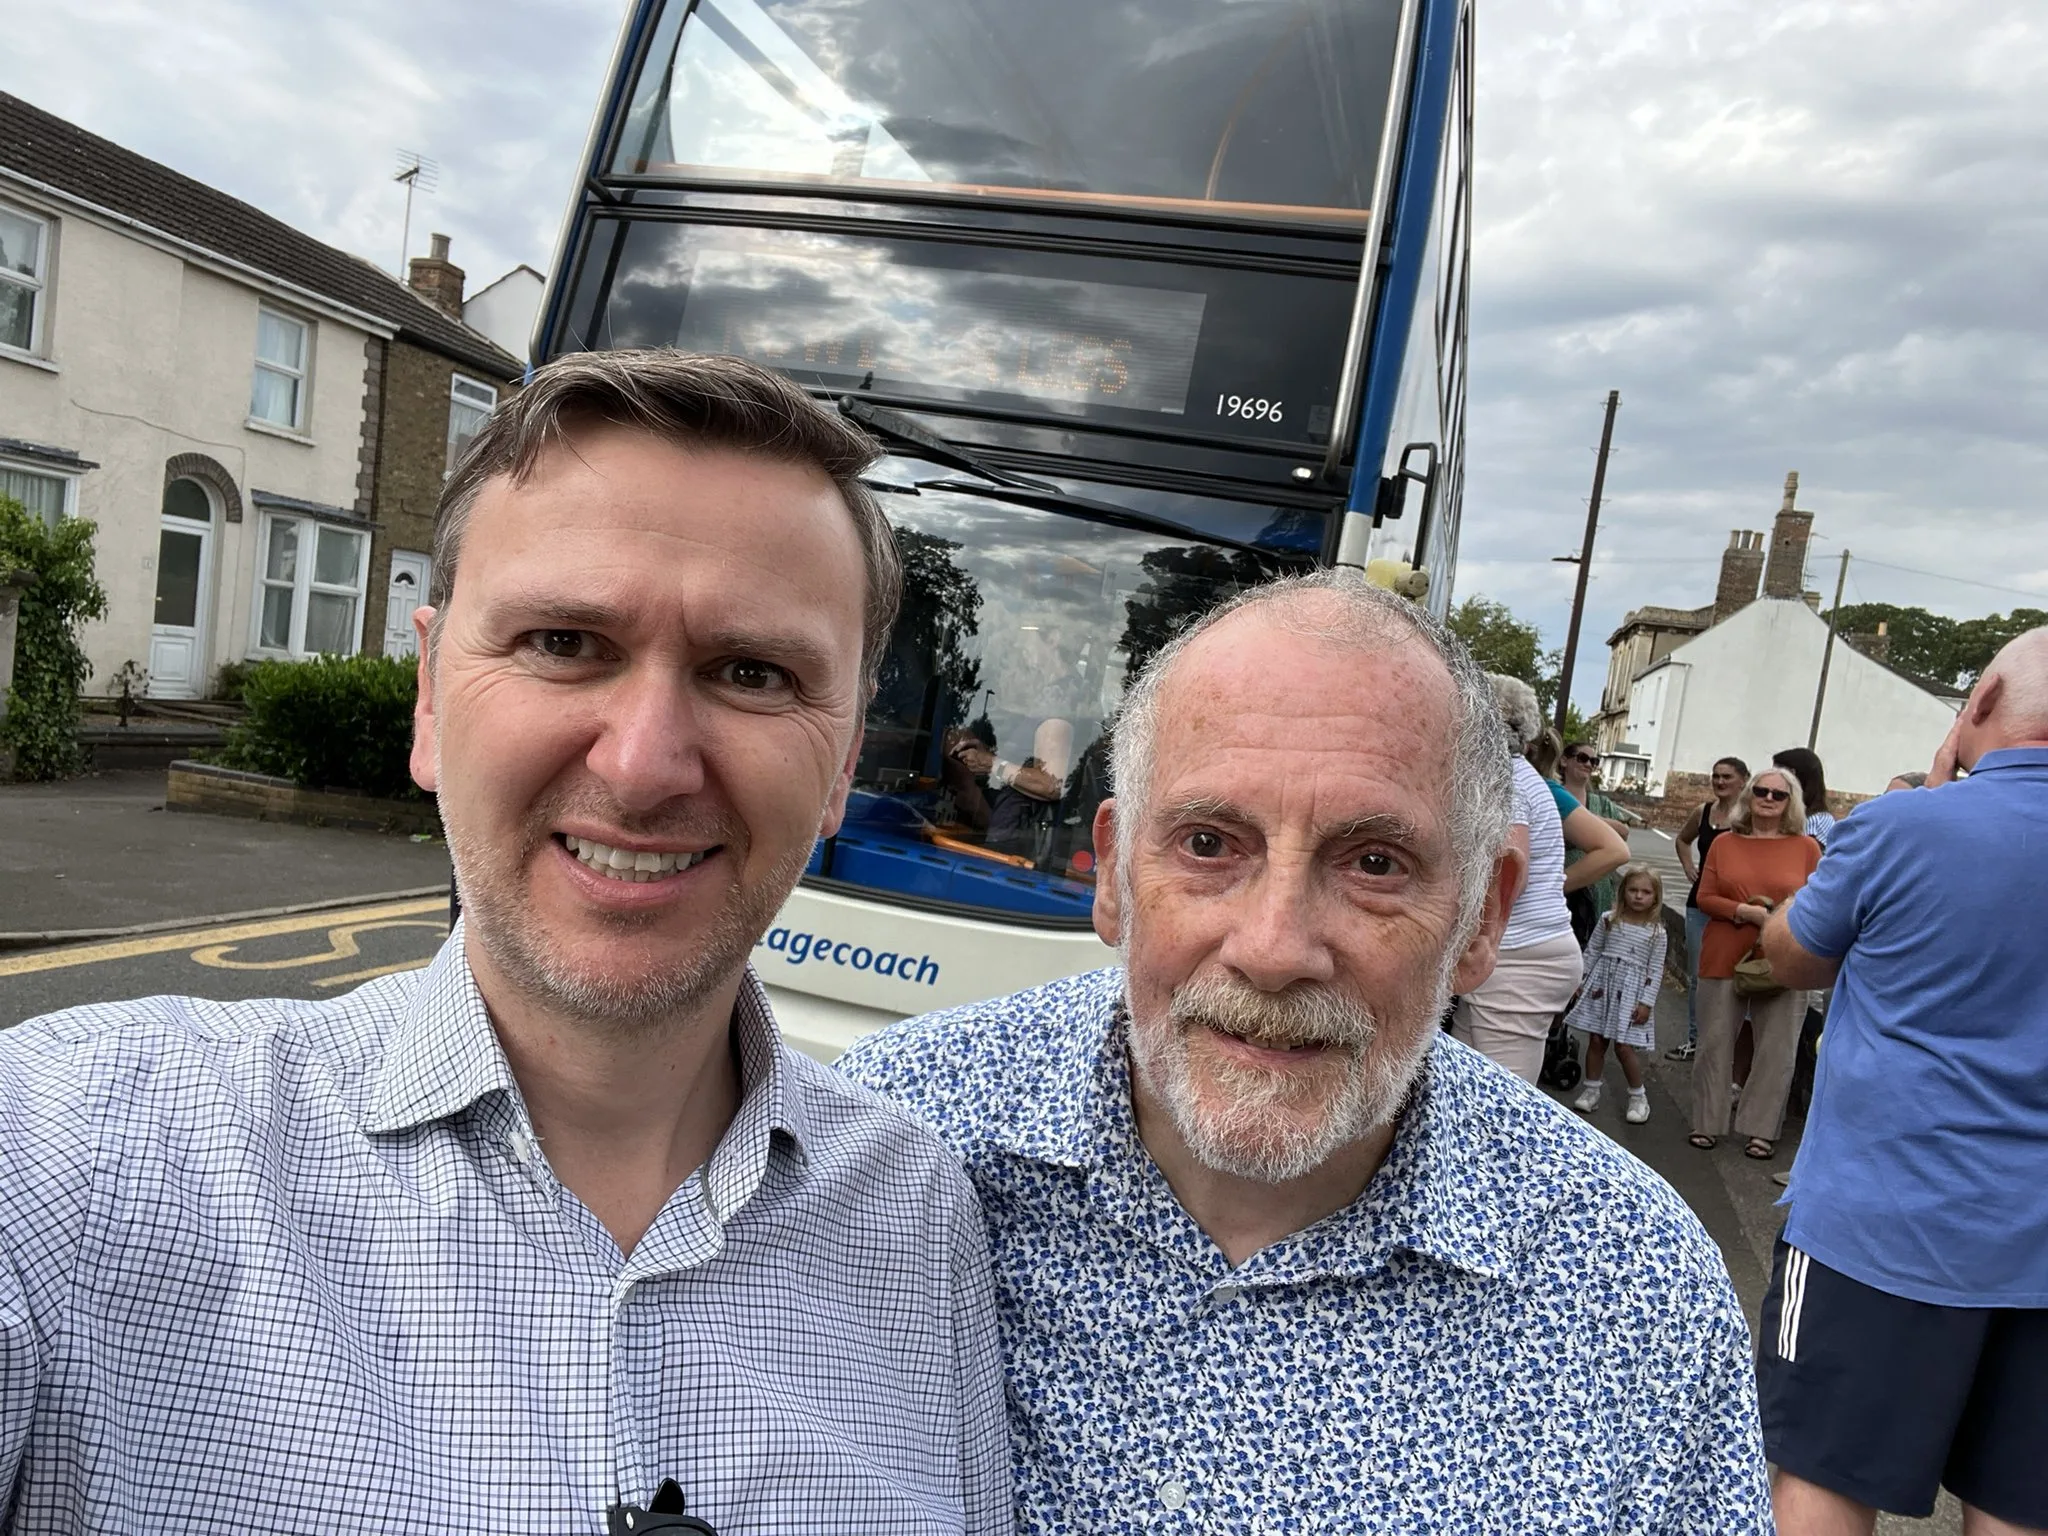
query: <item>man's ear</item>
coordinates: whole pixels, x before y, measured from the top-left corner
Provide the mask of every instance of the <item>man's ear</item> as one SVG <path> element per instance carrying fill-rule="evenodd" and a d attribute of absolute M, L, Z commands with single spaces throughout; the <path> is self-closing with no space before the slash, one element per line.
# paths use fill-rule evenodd
<path fill-rule="evenodd" d="M 819 837 L 829 837 L 835 835 L 842 825 L 855 771 L 864 743 L 864 718 L 857 723 L 845 758 L 837 775 L 819 827 Z"/>
<path fill-rule="evenodd" d="M 1995 671 L 1980 681 L 1965 704 L 1965 709 L 1972 724 L 1982 726 L 1994 713 L 2003 690 L 2004 675 Z"/>
<path fill-rule="evenodd" d="M 1478 925 L 1461 954 L 1453 973 L 1452 991 L 1462 994 L 1482 984 L 1493 971 L 1509 914 L 1527 876 L 1527 855 L 1512 842 L 1504 848 L 1492 872 Z"/>
<path fill-rule="evenodd" d="M 436 609 L 421 606 L 413 613 L 413 623 L 417 639 L 417 694 L 414 715 L 414 735 L 410 757 L 411 776 L 419 787 L 430 792 L 438 790 L 438 763 L 435 742 L 435 699 L 430 632 Z"/>
<path fill-rule="evenodd" d="M 1094 929 L 1102 942 L 1114 949 L 1119 943 L 1124 915 L 1121 911 L 1115 832 L 1115 800 L 1111 797 L 1100 804 L 1094 818 L 1092 830 L 1096 878 L 1092 917 Z"/>

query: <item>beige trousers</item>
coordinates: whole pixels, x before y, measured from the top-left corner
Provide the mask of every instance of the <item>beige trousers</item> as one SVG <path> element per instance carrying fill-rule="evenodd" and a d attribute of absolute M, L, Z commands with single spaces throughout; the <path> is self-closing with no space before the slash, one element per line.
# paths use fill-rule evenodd
<path fill-rule="evenodd" d="M 1453 1035 L 1529 1083 L 1536 1083 L 1542 1063 L 1545 1039 L 1553 1017 L 1564 1010 L 1583 978 L 1583 957 L 1576 938 L 1568 932 L 1547 941 L 1500 952 L 1493 973 L 1481 985 L 1458 999 L 1452 1026 Z"/>
<path fill-rule="evenodd" d="M 1746 999 L 1737 994 L 1733 979 L 1698 979 L 1698 1051 L 1692 1070 L 1692 1120 L 1694 1133 L 1718 1137 L 1729 1133 L 1731 1073 L 1735 1039 L 1745 1012 L 1750 1016 L 1755 1045 L 1751 1071 L 1732 1120 L 1735 1134 L 1775 1142 L 1780 1135 L 1808 993 L 1789 990 L 1764 999 Z"/>

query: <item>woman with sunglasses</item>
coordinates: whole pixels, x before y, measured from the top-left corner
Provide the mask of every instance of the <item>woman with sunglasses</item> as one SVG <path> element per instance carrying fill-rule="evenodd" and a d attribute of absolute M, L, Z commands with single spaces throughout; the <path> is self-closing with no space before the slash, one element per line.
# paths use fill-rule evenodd
<path fill-rule="evenodd" d="M 1600 760 L 1592 745 L 1575 741 L 1564 746 L 1558 767 L 1561 785 L 1585 809 L 1602 820 L 1626 842 L 1631 814 L 1591 783 Z M 1618 872 L 1606 875 L 1583 890 L 1583 899 L 1570 902 L 1574 932 L 1583 947 L 1590 937 L 1595 920 L 1614 909 L 1621 877 Z M 1566 866 L 1568 871 L 1585 856 L 1576 846 L 1567 850 Z"/>
<path fill-rule="evenodd" d="M 1755 1043 L 1753 1064 L 1734 1115 L 1734 1132 L 1746 1137 L 1745 1155 L 1758 1160 L 1773 1157 L 1795 1064 L 1799 1032 L 1807 1001 L 1804 992 L 1788 990 L 1745 996 L 1737 990 L 1736 969 L 1757 944 L 1771 912 L 1807 882 L 1822 856 L 1819 844 L 1802 831 L 1806 813 L 1797 776 L 1774 766 L 1757 773 L 1744 791 L 1731 818 L 1733 835 L 1717 836 L 1709 850 L 1699 883 L 1699 905 L 1709 916 L 1700 951 L 1698 990 L 1699 1049 L 1693 1072 L 1691 1145 L 1708 1151 L 1730 1128 L 1731 1072 L 1736 1034 L 1747 1010 Z"/>

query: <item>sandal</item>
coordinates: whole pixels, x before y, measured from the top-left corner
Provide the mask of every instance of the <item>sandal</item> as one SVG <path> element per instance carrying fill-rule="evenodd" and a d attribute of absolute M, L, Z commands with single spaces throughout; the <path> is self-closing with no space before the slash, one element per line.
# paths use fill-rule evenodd
<path fill-rule="evenodd" d="M 1744 1155 L 1749 1159 L 1761 1161 L 1771 1160 L 1775 1154 L 1775 1144 L 1762 1138 L 1751 1137 L 1744 1148 Z"/>
<path fill-rule="evenodd" d="M 1688 1137 L 1688 1141 L 1691 1146 L 1704 1151 L 1711 1151 L 1717 1146 L 1718 1138 L 1708 1135 L 1695 1133 Z"/>

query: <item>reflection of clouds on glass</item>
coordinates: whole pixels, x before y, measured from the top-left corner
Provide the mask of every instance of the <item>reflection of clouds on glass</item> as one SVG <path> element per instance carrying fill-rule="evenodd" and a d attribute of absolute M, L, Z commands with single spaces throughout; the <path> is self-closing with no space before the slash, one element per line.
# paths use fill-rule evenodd
<path fill-rule="evenodd" d="M 791 254 L 804 238 L 790 236 L 773 248 L 704 250 L 696 256 L 675 346 L 741 355 L 775 367 L 934 389 L 1178 414 L 1184 410 L 1206 298 L 1195 293 L 951 268 L 897 265 L 883 250 L 841 247 L 829 255 Z"/>
<path fill-rule="evenodd" d="M 1014 734 L 1050 717 L 1072 720 L 1078 750 L 1094 739 L 1122 696 L 1126 663 L 1120 649 L 1128 600 L 1150 582 L 1143 558 L 1173 541 L 952 494 L 927 492 L 916 497 L 886 497 L 890 520 L 959 545 L 953 562 L 977 581 L 982 599 L 977 632 L 963 647 L 979 661 L 981 687 L 994 693 L 990 712 Z"/>
<path fill-rule="evenodd" d="M 676 157 L 688 163 L 769 172 L 1356 208 L 1369 182 L 1386 93 L 1399 0 L 1031 0 L 706 0 L 707 9 L 688 22 L 671 100 Z M 733 40 L 720 50 L 692 39 L 716 29 Z"/>
<path fill-rule="evenodd" d="M 669 104 L 671 152 L 678 163 L 795 174 L 919 181 L 930 179 L 879 121 L 877 113 L 857 101 L 751 0 L 705 0 L 683 32 L 676 59 Z"/>

